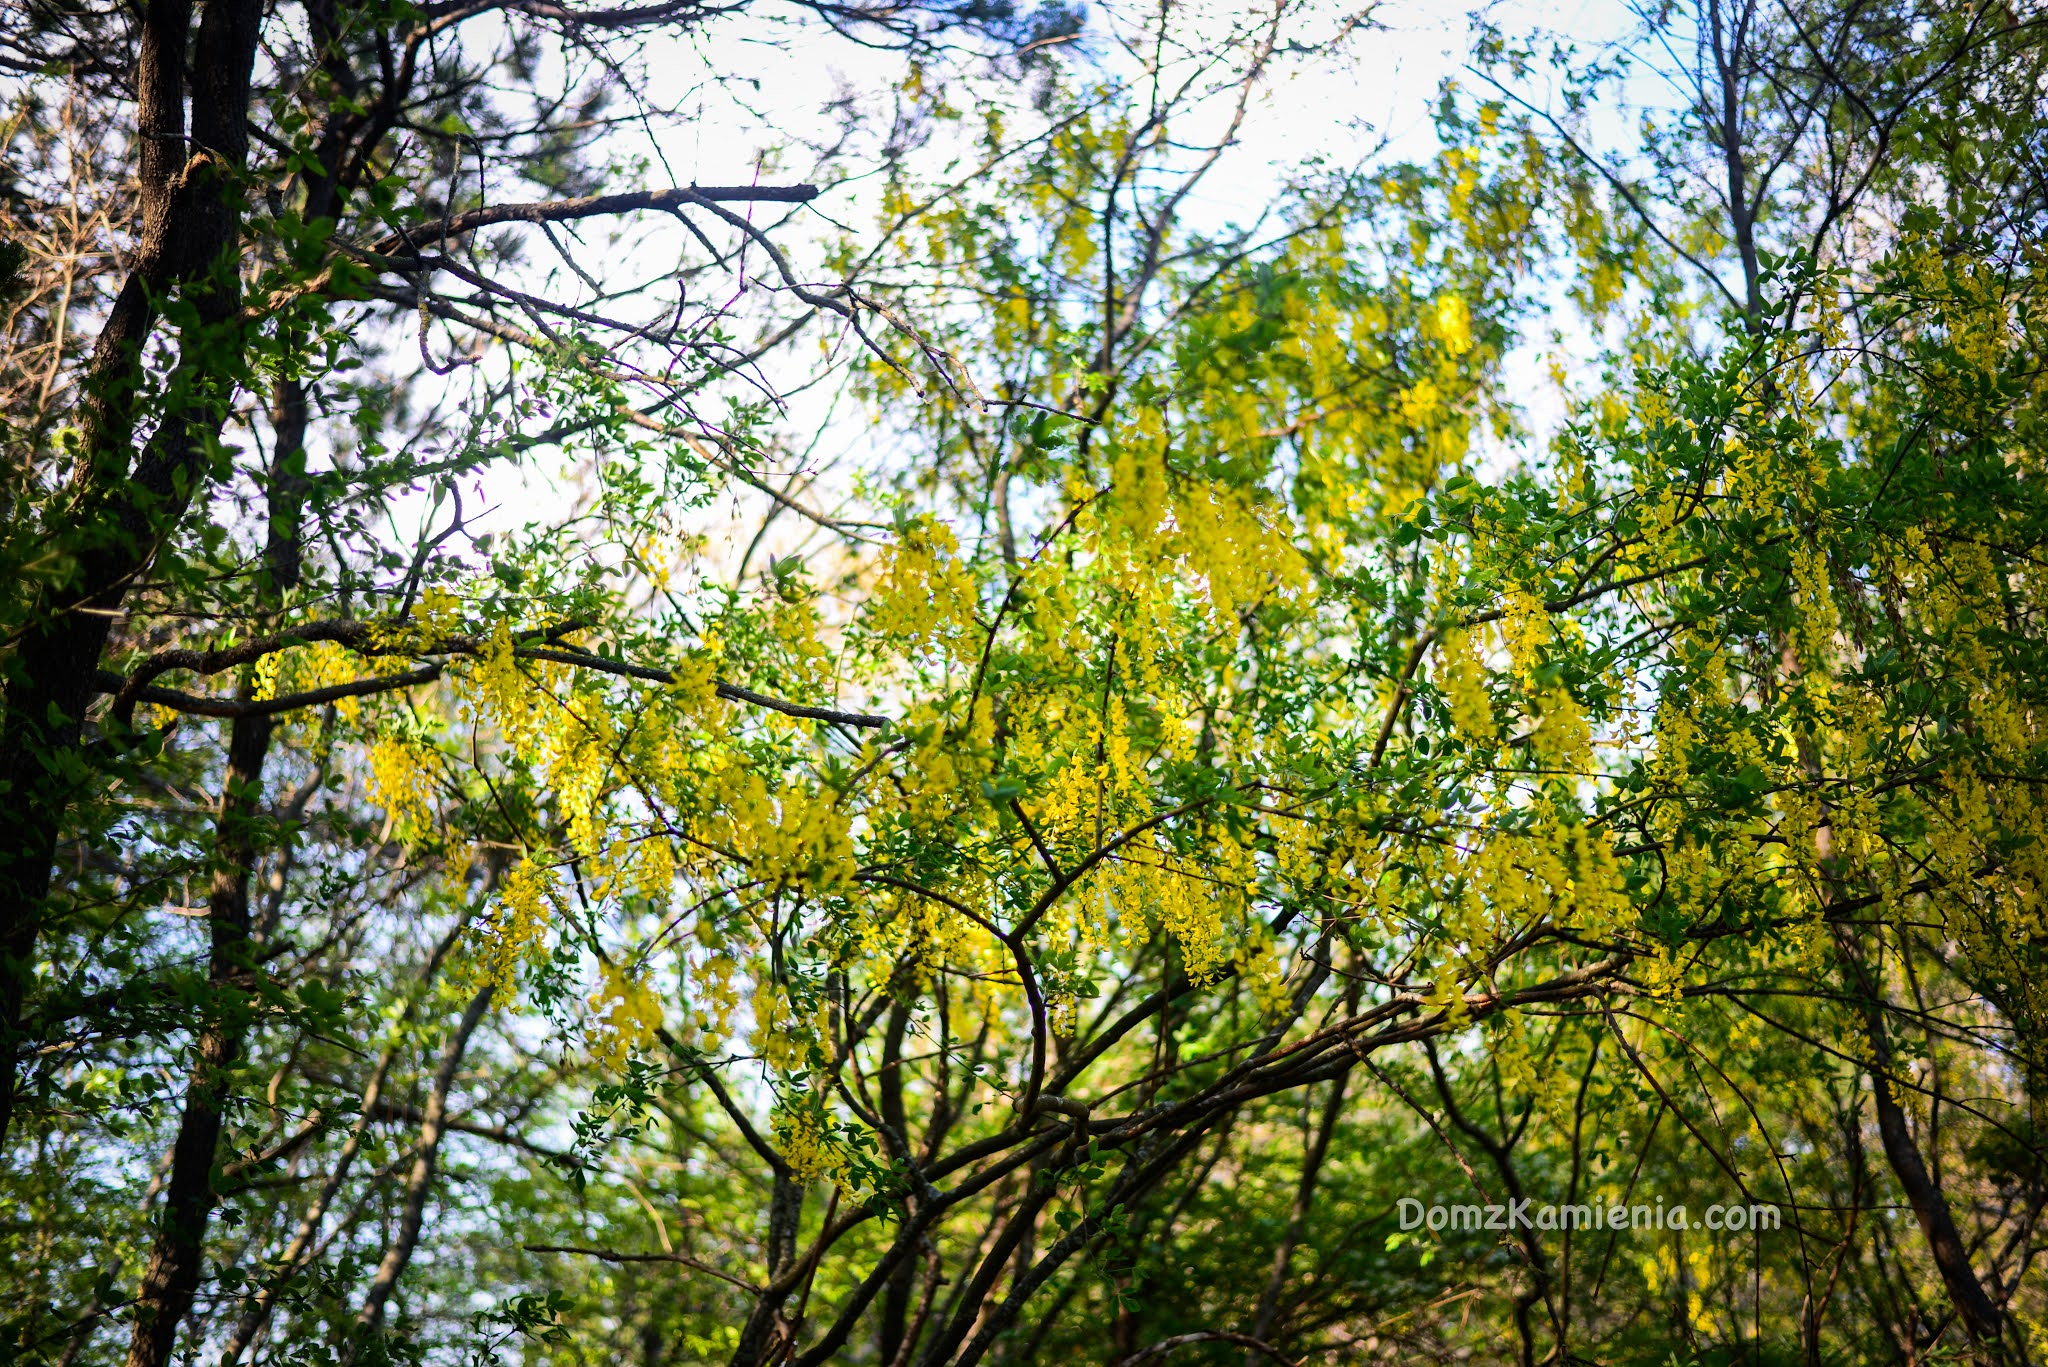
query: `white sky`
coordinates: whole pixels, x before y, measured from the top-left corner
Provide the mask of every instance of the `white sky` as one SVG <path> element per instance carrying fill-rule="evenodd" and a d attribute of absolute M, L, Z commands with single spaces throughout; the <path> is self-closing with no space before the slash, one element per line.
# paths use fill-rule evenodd
<path fill-rule="evenodd" d="M 903 73 L 899 55 L 867 51 L 813 24 L 781 24 L 765 10 L 712 23 L 654 68 L 673 67 L 676 87 L 656 94 L 674 101 L 681 117 L 649 128 L 649 138 L 624 138 L 621 145 L 650 162 L 635 178 L 645 183 L 785 183 L 806 177 L 810 164 L 800 145 L 832 136 L 831 103 L 849 94 L 870 109 L 886 109 L 886 93 Z M 1353 39 L 1346 59 L 1296 68 L 1271 85 L 1230 155 L 1229 173 L 1210 177 L 1186 208 L 1201 226 L 1253 218 L 1291 168 L 1317 155 L 1339 165 L 1352 164 L 1383 139 L 1385 162 L 1425 158 L 1436 150 L 1431 108 L 1446 78 L 1476 88 L 1463 72 L 1473 27 L 1467 7 L 1438 0 L 1383 0 L 1372 28 Z M 1512 34 L 1545 28 L 1593 45 L 1623 33 L 1630 21 L 1623 0 L 1508 0 L 1488 7 L 1488 17 Z M 863 456 L 872 436 L 872 417 L 850 398 L 833 407 L 827 385 L 792 399 L 787 427 L 795 445 L 823 460 Z M 558 461 L 525 471 L 520 489 L 495 484 L 496 515 L 475 524 L 479 530 L 547 519 L 561 508 Z M 1538 350 L 1531 346 L 1511 361 L 1511 387 L 1539 432 L 1562 408 Z M 734 561 L 763 510 L 760 499 L 744 495 L 722 504 L 708 528 Z M 820 214 L 859 233 L 874 222 L 871 182 L 831 190 L 815 205 Z M 800 213 L 777 236 L 795 262 L 816 261 L 805 240 L 808 231 L 830 234 L 829 222 Z M 804 524 L 787 517 L 767 551 L 781 554 L 807 533 Z M 622 244 L 599 265 L 631 272 L 637 251 Z M 761 156 L 779 143 L 797 145 L 776 167 L 759 170 Z M 805 360 L 816 356 L 814 335 L 796 343 Z M 545 244 L 536 241 L 529 262 L 546 255 Z"/>

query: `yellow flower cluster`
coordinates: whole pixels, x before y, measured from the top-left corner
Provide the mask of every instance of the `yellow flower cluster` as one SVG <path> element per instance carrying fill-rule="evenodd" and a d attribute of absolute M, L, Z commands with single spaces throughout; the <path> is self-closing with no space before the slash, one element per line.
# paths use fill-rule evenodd
<path fill-rule="evenodd" d="M 1518 675 L 1525 674 L 1532 668 L 1543 645 L 1551 638 L 1552 622 L 1539 597 L 1526 587 L 1516 587 L 1506 594 L 1501 625 L 1512 667 Z"/>
<path fill-rule="evenodd" d="M 878 633 L 916 648 L 954 645 L 974 630 L 975 581 L 960 559 L 958 541 L 949 527 L 928 518 L 910 525 L 886 554 L 868 611 L 869 626 Z"/>
<path fill-rule="evenodd" d="M 819 1115 L 808 1106 L 784 1104 L 776 1108 L 771 1124 L 778 1151 L 797 1181 L 806 1183 L 839 1172 L 844 1165 L 844 1153 L 825 1129 Z"/>
<path fill-rule="evenodd" d="M 621 1069 L 629 1056 L 655 1038 L 664 1021 L 657 997 L 644 981 L 607 962 L 602 967 L 602 986 L 587 1001 L 596 1016 L 590 1038 L 594 1055 L 609 1068 Z"/>
<path fill-rule="evenodd" d="M 1449 628 L 1438 645 L 1438 653 L 1444 664 L 1441 682 L 1456 729 L 1467 738 L 1489 742 L 1495 739 L 1497 733 L 1487 686 L 1487 676 L 1476 633 Z"/>
<path fill-rule="evenodd" d="M 404 840 L 432 830 L 438 784 L 434 769 L 439 756 L 430 748 L 403 734 L 381 736 L 369 749 L 369 787 L 373 800 L 386 810 L 390 830 Z"/>
<path fill-rule="evenodd" d="M 553 875 L 543 866 L 529 858 L 506 874 L 484 917 L 469 929 L 470 952 L 482 980 L 494 985 L 501 1004 L 511 1001 L 518 966 L 541 947 L 550 921 L 549 900 L 552 895 Z"/>
<path fill-rule="evenodd" d="M 736 853 L 755 881 L 772 888 L 806 888 L 819 892 L 846 884 L 856 871 L 848 813 L 827 794 L 795 783 L 771 790 L 762 775 L 732 767 L 721 771 L 713 781 L 717 807 L 697 821 L 694 832 L 704 845 Z"/>

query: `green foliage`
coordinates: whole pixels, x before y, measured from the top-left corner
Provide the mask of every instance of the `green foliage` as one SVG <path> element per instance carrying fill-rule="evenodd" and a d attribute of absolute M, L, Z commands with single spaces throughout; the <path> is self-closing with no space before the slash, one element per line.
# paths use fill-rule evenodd
<path fill-rule="evenodd" d="M 1358 35 L 1312 10 L 919 11 L 878 152 L 858 117 L 824 169 L 872 188 L 871 211 L 824 244 L 709 200 L 670 200 L 592 252 L 589 195 L 619 191 L 620 125 L 657 117 L 656 12 L 505 17 L 499 39 L 406 3 L 263 18 L 248 164 L 191 171 L 233 230 L 220 257 L 134 277 L 155 311 L 133 341 L 93 359 L 72 313 L 115 326 L 122 195 L 91 156 L 141 137 L 104 89 L 23 102 L 5 132 L 83 214 L 7 208 L 5 748 L 17 832 L 0 848 L 14 1092 L 0 1181 L 9 1362 L 377 1364 L 1195 1361 L 2024 1362 L 2048 1353 L 2039 1253 L 2048 1014 L 2042 546 L 2046 543 L 2037 26 L 1901 3 L 1648 11 L 1630 41 L 1592 56 L 1481 26 L 1467 89 L 1442 90 L 1432 156 L 1293 168 L 1265 203 L 1215 210 L 1245 118 L 1301 64 L 1344 61 Z M 1593 113 L 1654 77 L 1691 93 L 1611 150 Z M 1517 1208 L 1551 1224 L 1410 1222 L 1404 1208 Z M 1617 1230 L 1605 1212 L 1638 1206 L 1694 1220 Z M 934 37 L 962 23 L 993 45 L 965 59 Z M 872 441 L 829 468 L 853 407 Z M 833 324 L 815 374 L 788 343 Z M 842 404 L 799 431 L 810 385 Z M 808 283 L 814 247 L 844 283 Z"/>

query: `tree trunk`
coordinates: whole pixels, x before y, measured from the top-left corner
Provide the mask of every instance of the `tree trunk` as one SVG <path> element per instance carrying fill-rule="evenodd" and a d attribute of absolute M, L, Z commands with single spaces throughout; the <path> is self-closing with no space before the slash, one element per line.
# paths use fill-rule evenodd
<path fill-rule="evenodd" d="M 208 1017 L 201 1027 L 160 1220 L 138 1297 L 127 1367 L 162 1367 L 169 1361 L 177 1332 L 194 1298 L 203 1261 L 205 1234 L 216 1199 L 215 1166 L 218 1142 L 249 1017 L 249 997 L 254 977 L 249 940 L 248 888 L 261 795 L 261 772 L 273 728 L 269 716 L 236 718 L 232 728 L 228 768 L 218 821 L 217 860 L 209 902 L 210 956 Z"/>
<path fill-rule="evenodd" d="M 885 1030 L 883 1061 L 877 1083 L 882 1118 L 895 1137 L 904 1141 L 904 1152 L 891 1155 L 907 1165 L 917 1162 L 917 1155 L 908 1148 L 908 1130 L 902 1083 L 902 1045 L 910 1018 L 909 1008 L 901 1002 L 892 1005 Z M 877 1331 L 877 1361 L 886 1364 L 895 1362 L 904 1339 L 917 1267 L 907 1258 L 896 1267 L 885 1285 Z"/>
<path fill-rule="evenodd" d="M 2004 1315 L 1985 1291 L 1974 1270 L 1947 1201 L 1930 1174 L 1893 1087 L 1896 1070 L 1884 1018 L 1884 1005 L 1876 975 L 1865 963 L 1846 931 L 1837 929 L 1838 944 L 1856 980 L 1872 1054 L 1871 1076 L 1882 1145 L 1889 1163 L 1912 1208 L 1942 1282 L 1974 1345 L 1995 1357 L 2003 1355 Z"/>
<path fill-rule="evenodd" d="M 1968 1252 L 1944 1195 L 1932 1180 L 1890 1080 L 1893 1064 L 1881 1017 L 1874 1009 L 1868 1012 L 1875 1065 L 1871 1071 L 1881 1140 L 1886 1156 L 1910 1203 L 1946 1289 L 1974 1343 L 1995 1351 L 2002 1342 L 2003 1315 L 1983 1288 L 1969 1260 Z"/>
<path fill-rule="evenodd" d="M 437 1167 L 438 1148 L 446 1129 L 448 1096 L 471 1038 L 489 1006 L 493 989 L 488 983 L 474 994 L 461 1020 L 447 1042 L 428 1097 L 413 1165 L 407 1179 L 405 1201 L 397 1233 L 379 1264 L 358 1317 L 358 1326 L 365 1331 L 381 1327 L 389 1299 L 416 1248 Z"/>
<path fill-rule="evenodd" d="M 794 1260 L 805 1189 L 783 1165 L 774 1172 L 768 1216 L 767 1243 L 768 1283 L 743 1329 L 731 1359 L 731 1367 L 757 1367 L 764 1359 L 778 1325 L 781 1309 L 794 1286 L 786 1274 Z"/>
<path fill-rule="evenodd" d="M 1306 1230 L 1320 1176 L 1334 1132 L 1340 1120 L 1349 1073 L 1345 1071 L 1333 1080 L 1316 1129 L 1307 1137 L 1301 1171 L 1288 1225 L 1276 1248 L 1266 1284 L 1252 1322 L 1250 1337 L 1262 1341 L 1270 1340 L 1279 1317 L 1280 1302 L 1292 1265 L 1292 1259 Z M 1248 1367 L 1260 1357 L 1260 1350 L 1248 1349 L 1245 1360 Z"/>
<path fill-rule="evenodd" d="M 262 843 L 263 771 L 275 726 L 271 716 L 243 716 L 233 720 L 216 833 L 214 874 L 209 900 L 211 1011 L 201 1029 L 172 1162 L 164 1210 L 143 1279 L 127 1367 L 162 1367 L 169 1359 L 180 1323 L 190 1308 L 204 1261 L 205 1235 L 218 1194 L 215 1183 L 218 1143 L 249 1018 L 248 995 L 254 984 L 248 887 Z M 283 380 L 275 392 L 272 413 L 277 453 L 269 501 L 270 524 L 259 600 L 274 611 L 299 580 L 298 514 L 308 398 L 303 384 Z"/>

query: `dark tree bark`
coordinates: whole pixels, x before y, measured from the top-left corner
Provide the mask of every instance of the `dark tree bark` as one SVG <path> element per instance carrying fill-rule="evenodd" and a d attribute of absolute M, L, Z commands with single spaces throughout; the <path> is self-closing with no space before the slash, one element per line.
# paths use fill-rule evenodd
<path fill-rule="evenodd" d="M 445 1045 L 427 1101 L 413 1163 L 408 1175 L 399 1227 L 374 1276 L 358 1318 L 360 1328 L 374 1330 L 382 1325 L 389 1301 L 417 1246 L 438 1165 L 438 1150 L 447 1129 L 448 1098 L 469 1043 L 490 1004 L 493 989 L 487 984 L 473 995 L 461 1019 Z"/>
<path fill-rule="evenodd" d="M 1890 1044 L 1880 987 L 1873 971 L 1845 931 L 1837 931 L 1837 943 L 1851 971 L 1861 1003 L 1872 1056 L 1871 1077 L 1880 1138 L 1888 1162 L 1913 1211 L 1948 1296 L 1976 1348 L 1996 1358 L 2004 1356 L 2004 1314 L 1986 1292 L 1975 1271 L 1946 1197 L 1932 1178 L 1897 1096 L 1895 1056 Z"/>
<path fill-rule="evenodd" d="M 877 1082 L 882 1120 L 896 1136 L 907 1137 L 908 1129 L 903 1095 L 902 1044 L 911 1018 L 908 1006 L 899 1002 L 892 1006 L 886 1024 L 882 1070 Z M 914 1288 L 915 1267 L 907 1258 L 899 1264 L 886 1283 L 877 1330 L 877 1360 L 886 1364 L 894 1361 L 903 1342 Z M 903 1161 L 914 1162 L 916 1156 L 907 1150 L 907 1138 Z"/>
<path fill-rule="evenodd" d="M 239 717 L 232 725 L 228 774 L 220 805 L 218 859 L 209 901 L 210 943 L 210 1007 L 200 1033 L 160 1219 L 138 1297 L 126 1367 L 162 1367 L 169 1361 L 179 1327 L 192 1304 L 204 1259 L 206 1229 L 216 1201 L 217 1150 L 249 1017 L 254 970 L 250 953 L 248 887 L 260 810 L 261 774 L 272 731 L 271 717 Z"/>
<path fill-rule="evenodd" d="M 219 1195 L 216 1182 L 219 1139 L 233 1095 L 233 1077 L 249 1022 L 248 995 L 255 983 L 248 886 L 265 842 L 264 768 L 276 725 L 273 716 L 253 714 L 235 718 L 230 727 L 227 768 L 216 826 L 215 865 L 209 902 L 211 1010 L 200 1032 L 167 1187 L 165 1207 L 140 1292 L 127 1367 L 163 1367 L 174 1347 L 178 1326 L 189 1311 L 203 1266 L 206 1229 Z M 277 384 L 271 409 L 276 442 L 269 503 L 269 527 L 259 599 L 273 610 L 299 581 L 301 554 L 298 520 L 302 489 L 308 398 L 304 385 L 288 379 Z"/>
<path fill-rule="evenodd" d="M 1291 1271 L 1293 1257 L 1305 1232 L 1329 1146 L 1340 1120 L 1349 1073 L 1345 1073 L 1332 1082 L 1317 1124 L 1307 1137 L 1302 1165 L 1288 1224 L 1274 1252 L 1272 1265 L 1249 1332 L 1252 1339 L 1270 1340 L 1279 1318 L 1281 1298 Z M 1248 1349 L 1247 1362 L 1254 1360 L 1257 1351 Z"/>

